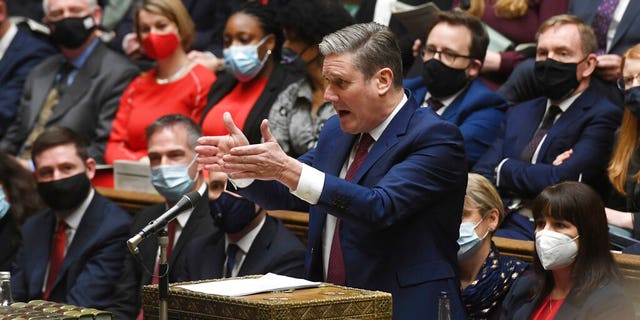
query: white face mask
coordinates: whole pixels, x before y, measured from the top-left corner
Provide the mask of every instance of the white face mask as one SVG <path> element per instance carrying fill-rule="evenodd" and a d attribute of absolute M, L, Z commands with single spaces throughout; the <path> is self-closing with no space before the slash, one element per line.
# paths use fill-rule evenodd
<path fill-rule="evenodd" d="M 543 230 L 536 232 L 535 244 L 537 253 L 542 265 L 545 270 L 553 270 L 568 266 L 574 262 L 578 252 L 578 248 L 575 240 L 579 238 L 579 235 L 574 238 L 572 238 L 564 234 L 549 230 Z"/>

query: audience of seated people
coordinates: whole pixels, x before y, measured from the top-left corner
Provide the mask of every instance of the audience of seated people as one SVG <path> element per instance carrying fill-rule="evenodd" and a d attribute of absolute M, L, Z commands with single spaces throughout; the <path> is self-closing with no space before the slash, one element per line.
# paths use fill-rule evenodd
<path fill-rule="evenodd" d="M 13 297 L 17 301 L 40 299 L 88 307 L 103 308 L 107 306 L 121 272 L 126 252 L 126 242 L 131 221 L 130 215 L 109 200 L 96 193 L 90 181 L 95 176 L 96 160 L 90 157 L 86 140 L 68 128 L 54 126 L 43 131 L 34 142 L 32 154 L 38 193 L 49 208 L 27 219 L 22 227 L 23 240 L 12 268 L 11 281 Z"/>
<path fill-rule="evenodd" d="M 196 155 L 194 149 L 201 134 L 200 128 L 191 118 L 178 114 L 171 114 L 159 118 L 146 128 L 146 137 L 151 168 L 151 182 L 158 192 L 165 198 L 166 202 L 148 207 L 136 214 L 130 230 L 132 236 L 136 234 L 150 222 L 154 220 L 179 201 L 183 194 L 192 191 L 198 191 L 202 196 L 193 209 L 182 212 L 168 225 L 168 239 L 167 260 L 170 266 L 168 276 L 170 282 L 174 282 L 181 278 L 181 268 L 178 263 L 189 247 L 193 247 L 193 240 L 199 236 L 218 233 L 209 215 L 209 206 L 207 196 L 207 187 L 202 172 L 194 162 Z M 115 291 L 112 296 L 114 300 L 108 309 L 114 312 L 117 319 L 134 319 L 140 311 L 142 286 L 158 282 L 158 237 L 150 237 L 138 245 L 139 253 L 135 256 L 128 254 Z"/>
<path fill-rule="evenodd" d="M 606 211 L 608 222 L 613 225 L 632 231 L 633 238 L 640 240 L 640 191 L 638 183 L 640 178 L 639 170 L 640 152 L 639 136 L 640 108 L 640 43 L 626 51 L 622 57 L 622 77 L 619 84 L 625 95 L 625 109 L 621 126 L 618 132 L 617 139 L 608 169 L 609 179 L 613 187 L 612 195 L 606 202 Z"/>
<path fill-rule="evenodd" d="M 423 61 L 421 77 L 404 80 L 404 86 L 413 91 L 413 98 L 423 107 L 429 107 L 444 119 L 457 125 L 464 139 L 467 161 L 469 168 L 473 166 L 495 139 L 507 107 L 505 100 L 493 92 L 478 78 L 487 49 L 489 38 L 480 21 L 476 18 L 466 13 L 458 11 L 442 11 L 433 16 L 433 23 L 428 32 L 421 55 Z"/>
<path fill-rule="evenodd" d="M 618 105 L 623 106 L 623 96 L 614 83 L 620 76 L 620 57 L 627 49 L 640 42 L 640 20 L 638 16 L 640 12 L 640 2 L 627 0 L 571 0 L 568 13 L 578 16 L 592 26 L 596 35 L 598 63 L 595 73 L 596 77 L 594 83 L 598 91 L 605 95 L 613 102 Z M 528 100 L 542 95 L 542 89 L 533 72 L 534 66 L 533 60 L 527 60 L 518 66 L 499 91 L 510 103 L 516 103 Z"/>
<path fill-rule="evenodd" d="M 21 243 L 21 234 L 20 229 L 25 220 L 34 214 L 45 208 L 37 192 L 36 183 L 31 173 L 17 162 L 15 158 L 5 153 L 0 151 L 0 271 L 10 271 L 12 263 Z"/>
<path fill-rule="evenodd" d="M 7 129 L 12 122 L 18 109 L 20 98 L 26 77 L 31 69 L 45 58 L 56 53 L 55 48 L 45 40 L 45 35 L 36 30 L 32 30 L 27 23 L 14 23 L 10 18 L 8 5 L 6 0 L 0 0 L 0 98 L 0 138 L 4 135 Z"/>
<path fill-rule="evenodd" d="M 480 175 L 471 173 L 468 178 L 458 242 L 460 246 L 458 253 L 461 287 L 462 293 L 461 297 L 468 319 L 497 319 L 500 313 L 501 303 L 515 280 L 519 278 L 527 268 L 528 264 L 515 258 L 501 256 L 492 240 L 494 234 L 505 216 L 504 207 L 499 195 L 490 181 Z"/>
<path fill-rule="evenodd" d="M 210 70 L 188 59 L 187 54 L 194 40 L 194 26 L 185 8 L 179 0 L 147 0 L 133 10 L 136 35 L 142 45 L 144 54 L 157 62 L 157 66 L 132 81 L 123 94 L 112 127 L 105 154 L 106 163 L 110 164 L 119 159 L 134 160 L 146 159 L 147 145 L 145 138 L 145 128 L 161 116 L 169 114 L 184 114 L 198 122 L 207 101 L 207 97 L 211 85 L 215 80 L 215 76 Z"/>
<path fill-rule="evenodd" d="M 324 100 L 324 92 L 326 88 L 326 82 L 322 75 L 322 66 L 323 60 L 318 49 L 318 45 L 324 36 L 354 23 L 353 19 L 341 5 L 323 0 L 293 0 L 278 12 L 278 19 L 281 23 L 284 30 L 285 38 L 283 51 L 289 56 L 282 56 L 286 63 L 301 65 L 296 68 L 306 71 L 304 78 L 297 81 L 288 86 L 278 96 L 271 107 L 269 115 L 269 126 L 274 137 L 286 153 L 295 157 L 302 155 L 315 146 L 324 124 L 327 119 L 336 114 L 332 104 Z"/>
<path fill-rule="evenodd" d="M 274 273 L 293 277 L 302 278 L 304 269 L 305 247 L 295 235 L 283 225 L 281 221 L 268 215 L 265 210 L 252 202 L 223 188 L 216 190 L 209 207 L 211 217 L 216 225 L 222 232 L 205 234 L 193 240 L 183 254 L 179 265 L 182 269 L 179 276 L 179 281 L 191 281 L 218 278 L 226 278 L 258 274 Z M 218 172 L 210 172 L 210 183 L 225 186 L 227 182 L 226 174 Z"/>
<path fill-rule="evenodd" d="M 246 135 L 251 142 L 259 142 L 261 138 L 260 131 L 260 122 L 267 117 L 276 98 L 286 87 L 300 78 L 286 65 L 280 63 L 281 57 L 281 48 L 283 41 L 283 31 L 277 22 L 275 13 L 269 8 L 254 2 L 248 2 L 233 13 L 227 22 L 223 35 L 225 68 L 218 76 L 209 93 L 208 102 L 201 120 L 200 124 L 205 135 L 220 135 L 228 133 L 222 121 L 222 115 L 226 112 L 230 112 L 240 128 Z"/>
<path fill-rule="evenodd" d="M 60 49 L 62 53 L 49 57 L 30 71 L 24 86 L 17 114 L 15 119 L 0 142 L 0 149 L 19 156 L 25 163 L 30 158 L 33 141 L 45 128 L 55 125 L 68 127 L 89 141 L 89 155 L 99 163 L 103 163 L 105 147 L 109 135 L 120 97 L 129 82 L 138 72 L 131 62 L 107 48 L 96 36 L 96 28 L 100 21 L 102 12 L 95 0 L 66 1 L 62 0 L 45 1 L 45 22 L 51 30 L 50 38 Z"/>
<path fill-rule="evenodd" d="M 608 233 L 605 211 L 600 196 L 587 185 L 576 182 L 564 182 L 559 184 L 545 188 L 532 202 L 532 210 L 535 221 L 535 240 L 534 271 L 533 275 L 521 277 L 515 282 L 503 302 L 500 319 L 510 320 L 515 319 L 635 319 L 633 304 L 619 283 L 620 275 L 609 248 Z"/>
<path fill-rule="evenodd" d="M 590 26 L 574 16 L 560 15 L 551 18 L 543 23 L 538 32 L 538 37 L 535 72 L 544 84 L 545 96 L 513 106 L 507 113 L 497 138 L 492 145 L 476 164 L 472 171 L 479 173 L 491 180 L 498 188 L 511 212 L 496 235 L 529 240 L 533 240 L 533 225 L 527 212 L 528 202 L 546 187 L 566 180 L 581 181 L 593 186 L 603 196 L 608 193 L 606 167 L 612 148 L 614 135 L 622 116 L 621 110 L 593 89 L 589 83 L 597 65 L 595 36 Z"/>

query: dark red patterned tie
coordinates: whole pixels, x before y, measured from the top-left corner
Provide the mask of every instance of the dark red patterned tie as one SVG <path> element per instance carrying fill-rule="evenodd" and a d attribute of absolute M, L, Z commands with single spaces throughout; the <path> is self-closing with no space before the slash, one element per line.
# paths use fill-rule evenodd
<path fill-rule="evenodd" d="M 63 220 L 59 220 L 57 228 L 55 233 L 54 233 L 50 255 L 49 262 L 50 260 L 49 271 L 47 278 L 45 290 L 43 294 L 43 299 L 47 300 L 49 297 L 63 261 L 65 253 L 67 239 L 66 232 L 67 224 Z"/>
<path fill-rule="evenodd" d="M 331 247 L 327 276 L 327 282 L 339 285 L 346 285 L 346 279 L 344 261 L 340 240 L 339 228 L 340 224 L 340 219 L 336 219 L 336 225 L 334 231 Z M 345 180 L 352 181 L 367 155 L 370 147 L 375 141 L 368 133 L 363 133 L 356 151 L 355 156 L 346 173 Z"/>

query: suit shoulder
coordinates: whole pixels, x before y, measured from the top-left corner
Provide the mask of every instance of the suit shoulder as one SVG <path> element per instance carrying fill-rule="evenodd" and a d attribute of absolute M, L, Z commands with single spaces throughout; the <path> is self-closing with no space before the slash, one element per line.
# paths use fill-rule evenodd
<path fill-rule="evenodd" d="M 96 192 L 94 201 L 99 208 L 104 208 L 104 213 L 109 215 L 109 221 L 119 220 L 123 220 L 129 222 L 132 220 L 131 215 L 126 212 L 125 210 L 120 207 L 114 202 L 108 199 Z"/>
<path fill-rule="evenodd" d="M 283 222 L 279 219 L 267 215 L 267 219 L 264 223 L 270 223 L 275 224 L 275 235 L 274 242 L 276 243 L 285 244 L 293 249 L 305 251 L 305 248 L 301 241 L 286 227 L 284 226 Z"/>

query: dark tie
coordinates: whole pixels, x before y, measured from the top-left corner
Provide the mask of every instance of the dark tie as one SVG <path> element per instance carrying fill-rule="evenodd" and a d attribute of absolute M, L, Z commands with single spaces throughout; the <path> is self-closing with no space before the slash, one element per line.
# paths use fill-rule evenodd
<path fill-rule="evenodd" d="M 598 47 L 598 53 L 602 54 L 606 52 L 607 39 L 607 35 L 611 22 L 613 18 L 613 14 L 620 0 L 602 0 L 596 10 L 592 24 L 596 36 Z"/>
<path fill-rule="evenodd" d="M 343 253 L 341 247 L 339 229 L 340 231 L 340 219 L 336 219 L 336 224 L 331 245 L 328 269 L 327 272 L 327 282 L 339 285 L 346 285 L 346 278 Z M 348 181 L 352 181 L 367 155 L 370 147 L 375 141 L 369 133 L 363 133 L 357 148 L 354 158 L 347 171 L 345 178 Z"/>
<path fill-rule="evenodd" d="M 67 240 L 66 231 L 67 225 L 62 219 L 58 223 L 56 231 L 53 236 L 51 249 L 49 261 L 49 272 L 47 277 L 45 290 L 43 294 L 43 299 L 46 300 L 49 298 L 51 291 L 56 280 L 61 266 L 64 259 Z"/>
<path fill-rule="evenodd" d="M 524 161 L 531 162 L 533 154 L 544 137 L 552 127 L 555 119 L 557 115 L 563 111 L 559 107 L 555 105 L 551 105 L 547 111 L 543 119 L 542 123 L 533 136 L 529 143 L 526 145 L 521 154 L 521 159 Z"/>
<path fill-rule="evenodd" d="M 225 278 L 231 278 L 232 276 L 232 272 L 236 262 L 236 256 L 239 249 L 239 247 L 235 244 L 230 243 L 227 247 L 227 266 L 225 276 Z"/>
<path fill-rule="evenodd" d="M 54 109 L 63 95 L 68 85 L 67 85 L 70 73 L 74 70 L 74 66 L 69 63 L 65 62 L 61 67 L 42 107 L 39 113 L 35 123 L 25 141 L 22 153 L 20 154 L 20 158 L 29 160 L 31 157 L 31 151 L 32 145 L 35 140 L 44 130 L 48 121 L 52 114 Z"/>
<path fill-rule="evenodd" d="M 441 108 L 444 106 L 441 101 L 433 97 L 429 97 L 426 102 L 427 102 L 428 107 L 429 107 L 435 112 L 436 112 Z"/>

